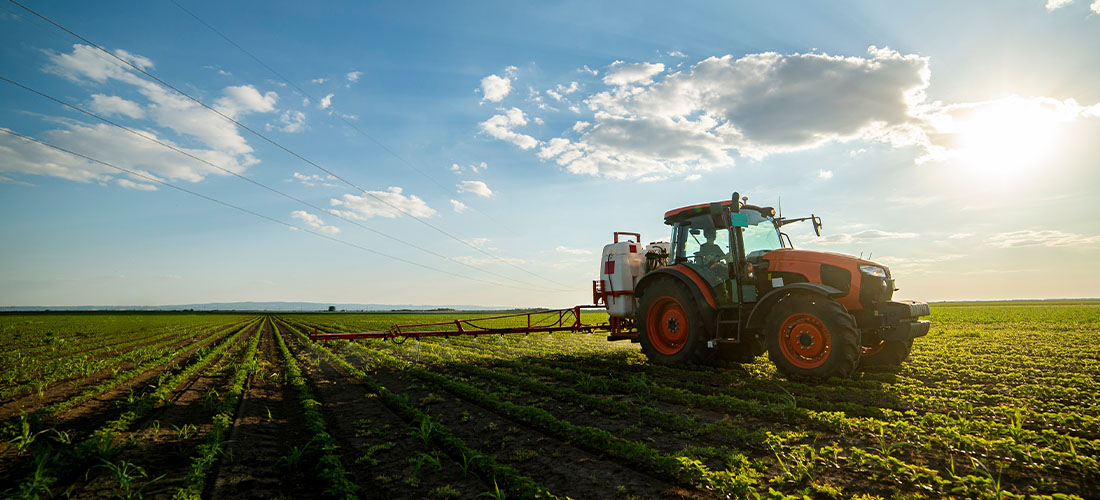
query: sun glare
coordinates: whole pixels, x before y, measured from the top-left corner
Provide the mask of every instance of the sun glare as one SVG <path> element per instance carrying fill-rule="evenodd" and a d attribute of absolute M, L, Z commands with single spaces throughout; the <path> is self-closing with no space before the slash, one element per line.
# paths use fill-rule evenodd
<path fill-rule="evenodd" d="M 1047 157 L 1055 152 L 1060 119 L 1057 111 L 1039 102 L 1021 99 L 1007 99 L 990 103 L 974 110 L 969 116 L 960 120 L 957 125 L 958 143 L 954 156 L 969 169 L 980 174 L 1010 175 L 1041 166 Z"/>

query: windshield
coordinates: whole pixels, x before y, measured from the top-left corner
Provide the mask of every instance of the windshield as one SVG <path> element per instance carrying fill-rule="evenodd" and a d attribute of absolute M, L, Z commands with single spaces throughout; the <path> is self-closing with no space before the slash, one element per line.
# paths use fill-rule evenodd
<path fill-rule="evenodd" d="M 783 247 L 778 231 L 771 217 L 766 217 L 754 210 L 750 210 L 746 209 L 741 212 L 747 216 L 748 224 L 743 230 L 743 240 L 745 248 L 745 253 L 747 257 L 752 257 L 754 252 L 761 253 Z"/>

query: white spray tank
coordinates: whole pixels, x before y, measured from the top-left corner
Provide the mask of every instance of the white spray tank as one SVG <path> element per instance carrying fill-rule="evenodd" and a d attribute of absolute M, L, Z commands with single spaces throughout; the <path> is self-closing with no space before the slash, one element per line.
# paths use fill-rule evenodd
<path fill-rule="evenodd" d="M 645 272 L 645 260 L 644 249 L 640 242 L 640 234 L 632 233 L 614 232 L 614 243 L 606 245 L 603 249 L 600 266 L 600 285 L 609 316 L 621 318 L 630 318 L 634 316 L 636 305 L 634 294 L 635 285 Z M 619 241 L 620 235 L 632 236 L 634 240 Z"/>

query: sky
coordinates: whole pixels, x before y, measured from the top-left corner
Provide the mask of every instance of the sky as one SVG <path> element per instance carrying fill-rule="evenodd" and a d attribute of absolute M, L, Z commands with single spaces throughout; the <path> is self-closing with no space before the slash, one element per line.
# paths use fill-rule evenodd
<path fill-rule="evenodd" d="M 645 242 L 669 239 L 661 215 L 674 207 L 728 199 L 735 190 L 755 204 L 781 206 L 785 217 L 820 215 L 824 224 L 821 238 L 805 223 L 785 227 L 796 247 L 864 256 L 891 267 L 902 299 L 933 300 L 1100 297 L 1100 84 L 1100 0 L 998 0 L 967 2 L 647 2 L 238 2 L 174 1 L 65 3 L 30 1 L 0 5 L 0 305 L 150 305 L 245 301 L 511 306 L 566 306 L 589 303 L 601 249 L 616 231 L 640 232 Z"/>

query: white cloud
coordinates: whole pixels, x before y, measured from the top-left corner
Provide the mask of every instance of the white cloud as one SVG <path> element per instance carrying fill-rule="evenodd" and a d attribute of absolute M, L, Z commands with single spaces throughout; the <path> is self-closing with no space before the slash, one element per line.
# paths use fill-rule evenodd
<path fill-rule="evenodd" d="M 132 118 L 144 118 L 145 112 L 138 103 L 116 96 L 108 96 L 101 94 L 93 94 L 91 100 L 87 105 L 91 110 L 103 115 L 112 116 L 126 116 Z"/>
<path fill-rule="evenodd" d="M 971 233 L 954 233 L 950 235 L 949 234 L 948 239 L 954 240 L 967 238 L 974 235 Z"/>
<path fill-rule="evenodd" d="M 573 125 L 572 130 L 579 133 L 584 131 L 592 125 L 591 123 L 584 121 L 578 121 Z"/>
<path fill-rule="evenodd" d="M 321 109 L 328 109 L 331 105 L 334 94 L 330 93 L 321 99 L 320 104 Z"/>
<path fill-rule="evenodd" d="M 831 170 L 827 170 L 821 169 L 820 171 L 819 169 L 818 177 L 822 179 L 830 179 L 833 177 L 833 173 Z"/>
<path fill-rule="evenodd" d="M 453 163 L 449 170 L 458 174 L 468 173 L 477 174 L 488 169 L 487 164 L 485 161 L 479 163 L 462 166 L 456 163 Z"/>
<path fill-rule="evenodd" d="M 1045 7 L 1048 11 L 1057 9 L 1069 4 L 1073 2 L 1073 0 L 1047 0 Z"/>
<path fill-rule="evenodd" d="M 402 215 L 402 211 L 417 217 L 431 217 L 437 213 L 420 198 L 414 195 L 404 195 L 401 187 L 389 187 L 387 191 L 367 191 L 368 194 L 362 196 L 347 194 L 338 199 L 331 199 L 330 204 L 335 207 L 344 207 L 348 210 L 333 210 L 333 212 L 348 218 L 365 219 L 376 217 L 394 218 Z"/>
<path fill-rule="evenodd" d="M 995 234 L 989 238 L 989 242 L 994 246 L 1001 248 L 1047 247 L 1066 247 L 1085 246 L 1100 243 L 1100 235 L 1088 236 L 1056 230 L 1021 230 L 1017 231 Z"/>
<path fill-rule="evenodd" d="M 676 50 L 677 51 L 672 51 L 668 52 L 668 56 L 673 57 L 683 58 L 687 57 L 686 54 L 680 51 Z"/>
<path fill-rule="evenodd" d="M 890 232 L 873 229 L 870 229 L 853 233 L 840 233 L 832 235 L 824 236 L 816 240 L 816 243 L 825 245 L 857 243 L 871 241 L 894 239 L 911 239 L 920 236 L 916 233 L 902 233 Z"/>
<path fill-rule="evenodd" d="M 495 74 L 491 74 L 481 80 L 481 90 L 483 95 L 482 102 L 488 101 L 491 102 L 499 102 L 505 98 L 511 91 L 511 81 L 507 78 L 501 77 Z"/>
<path fill-rule="evenodd" d="M 324 221 L 317 215 L 301 210 L 297 210 L 291 213 L 291 217 L 305 223 L 314 229 L 327 234 L 336 234 L 340 232 L 340 228 L 338 227 L 324 224 Z"/>
<path fill-rule="evenodd" d="M 1090 5 L 1090 9 L 1093 13 L 1098 14 L 1100 14 L 1100 0 L 1094 0 L 1094 2 Z"/>
<path fill-rule="evenodd" d="M 246 165 L 258 162 L 251 154 L 252 149 L 238 131 L 236 125 L 208 111 L 189 99 L 174 92 L 168 91 L 94 48 L 86 45 L 75 44 L 71 53 L 47 52 L 48 63 L 44 70 L 80 83 L 92 82 L 101 83 L 114 80 L 134 86 L 150 102 L 142 108 L 157 125 L 169 128 L 178 133 L 191 136 L 201 141 L 209 147 L 230 154 L 240 156 L 240 163 Z M 224 113 L 236 117 L 249 113 L 274 111 L 274 105 L 278 96 L 273 92 L 261 93 L 252 86 L 233 86 L 223 89 L 223 95 L 212 104 Z M 118 50 L 117 55 L 143 68 L 152 67 L 152 62 L 141 56 Z"/>
<path fill-rule="evenodd" d="M 317 78 L 311 80 L 311 83 L 318 84 L 322 84 L 324 83 L 329 79 L 325 78 Z"/>
<path fill-rule="evenodd" d="M 158 190 L 157 186 L 152 184 L 141 183 L 137 183 L 125 178 L 116 178 L 116 183 L 120 186 L 131 189 L 147 191 L 154 191 Z"/>
<path fill-rule="evenodd" d="M 686 181 L 690 181 L 688 182 L 695 181 L 701 179 L 702 176 L 699 174 L 690 174 L 683 179 Z"/>
<path fill-rule="evenodd" d="M 598 70 L 595 70 L 588 67 L 590 66 L 584 65 L 582 68 L 577 70 L 579 72 L 586 73 L 595 76 L 599 74 Z"/>
<path fill-rule="evenodd" d="M 268 130 L 276 129 L 288 133 L 297 133 L 306 130 L 306 122 L 305 124 L 306 115 L 302 112 L 294 110 L 287 110 L 281 114 L 278 125 L 270 124 L 266 125 Z"/>
<path fill-rule="evenodd" d="M 457 186 L 460 192 L 468 192 L 483 197 L 488 197 L 493 194 L 492 190 L 482 181 L 464 181 L 457 184 Z"/>
<path fill-rule="evenodd" d="M 354 83 L 358 81 L 362 75 L 364 73 L 360 71 L 353 71 L 346 74 L 346 78 L 349 83 Z"/>
<path fill-rule="evenodd" d="M 160 179 L 200 182 L 208 175 L 226 175 L 222 171 L 115 127 L 104 124 L 89 125 L 65 119 L 63 128 L 44 131 L 40 136 L 42 141 Z M 57 177 L 78 182 L 109 182 L 121 173 L 117 170 L 7 134 L 0 134 L 0 157 L 5 158 L 0 164 L 0 171 Z M 197 149 L 183 147 L 146 129 L 140 133 L 231 171 L 239 173 L 245 171 L 245 165 L 232 155 L 217 150 Z"/>
<path fill-rule="evenodd" d="M 608 67 L 602 82 L 609 85 L 622 86 L 636 84 L 647 85 L 653 82 L 652 78 L 666 69 L 663 63 L 626 63 L 622 61 L 616 61 Z"/>
<path fill-rule="evenodd" d="M 223 113 L 234 118 L 244 114 L 255 112 L 269 112 L 274 111 L 278 96 L 273 90 L 262 94 L 254 87 L 246 85 L 244 86 L 231 86 L 223 89 L 223 96 L 214 102 L 214 107 Z"/>
<path fill-rule="evenodd" d="M 511 142 L 516 145 L 525 150 L 531 149 L 537 146 L 539 142 L 534 138 L 528 135 L 517 133 L 512 130 L 514 127 L 526 125 L 528 121 L 525 114 L 519 109 L 513 107 L 501 114 L 495 115 L 484 122 L 479 123 L 480 129 L 494 138 Z"/>
<path fill-rule="evenodd" d="M 592 115 L 593 126 L 581 126 L 584 134 L 576 140 L 559 137 L 542 141 L 530 136 L 517 137 L 512 130 L 520 123 L 499 114 L 481 125 L 483 130 L 528 150 L 542 144 L 537 153 L 542 160 L 552 160 L 572 173 L 623 179 L 628 178 L 675 176 L 734 165 L 733 154 L 759 159 L 771 154 L 810 149 L 832 142 L 864 141 L 889 143 L 895 146 L 932 147 L 930 124 L 924 117 L 937 108 L 923 94 L 930 81 L 929 59 L 871 46 L 864 57 L 846 57 L 817 53 L 784 55 L 772 52 L 707 58 L 678 72 L 661 76 L 665 69 L 660 63 L 612 63 L 602 81 L 610 87 L 582 98 Z"/>
<path fill-rule="evenodd" d="M 329 187 L 333 187 L 336 185 L 330 182 L 336 178 L 331 175 L 322 176 L 318 174 L 306 175 L 298 172 L 294 172 L 292 178 L 286 180 L 291 181 L 296 180 L 304 185 L 312 187 L 319 185 Z"/>
<path fill-rule="evenodd" d="M 588 249 L 581 249 L 571 248 L 560 245 L 555 248 L 555 252 L 564 253 L 578 255 L 590 255 L 595 253 L 592 250 Z"/>
<path fill-rule="evenodd" d="M 454 212 L 461 213 L 468 209 L 468 206 L 461 202 L 457 200 L 451 199 L 450 202 L 453 208 Z"/>

